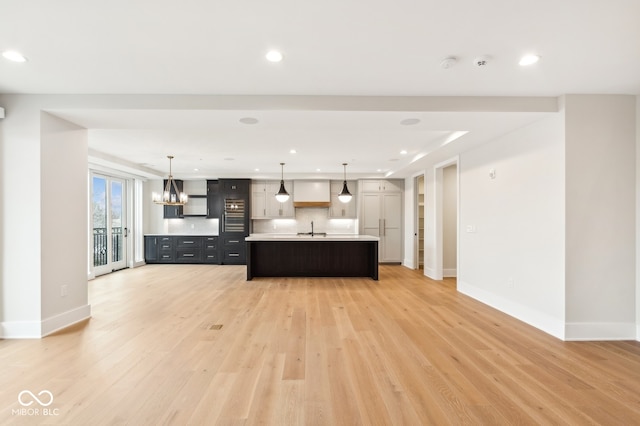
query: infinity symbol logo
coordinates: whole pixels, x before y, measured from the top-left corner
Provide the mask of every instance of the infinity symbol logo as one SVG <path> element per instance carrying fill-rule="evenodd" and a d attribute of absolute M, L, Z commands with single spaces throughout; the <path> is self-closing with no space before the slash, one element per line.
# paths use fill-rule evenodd
<path fill-rule="evenodd" d="M 34 401 L 41 405 L 41 406 L 46 407 L 53 403 L 53 396 L 51 392 L 47 390 L 43 390 L 38 393 L 38 396 L 34 395 L 30 390 L 24 390 L 18 394 L 18 402 L 23 406 L 30 406 Z M 25 394 L 30 396 L 33 400 L 26 402 L 23 401 L 23 396 Z M 48 402 L 46 402 L 46 397 L 44 402 L 37 397 L 41 397 L 43 394 L 48 396 Z"/>

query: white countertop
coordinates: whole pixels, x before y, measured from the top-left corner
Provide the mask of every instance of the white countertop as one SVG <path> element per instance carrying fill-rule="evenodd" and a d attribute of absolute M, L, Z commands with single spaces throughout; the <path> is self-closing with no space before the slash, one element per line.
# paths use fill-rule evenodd
<path fill-rule="evenodd" d="M 334 234 L 322 235 L 316 234 L 313 236 L 306 234 L 301 235 L 293 234 L 252 234 L 244 240 L 249 241 L 379 241 L 379 237 L 367 235 L 349 234 Z"/>

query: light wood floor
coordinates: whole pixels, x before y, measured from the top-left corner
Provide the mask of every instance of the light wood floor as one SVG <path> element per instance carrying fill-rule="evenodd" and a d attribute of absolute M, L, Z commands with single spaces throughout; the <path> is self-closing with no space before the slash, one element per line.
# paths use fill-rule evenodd
<path fill-rule="evenodd" d="M 640 342 L 562 342 L 456 292 L 454 280 L 436 282 L 401 266 L 381 266 L 379 282 L 366 279 L 256 279 L 248 283 L 244 266 L 150 265 L 103 276 L 89 283 L 93 317 L 88 322 L 40 340 L 0 341 L 0 424 L 137 425 L 211 425 L 215 424 L 324 425 L 572 424 L 640 425 Z M 54 398 L 48 415 L 19 415 L 18 394 L 23 390 L 49 390 Z M 28 395 L 22 395 L 25 402 L 34 400 Z"/>

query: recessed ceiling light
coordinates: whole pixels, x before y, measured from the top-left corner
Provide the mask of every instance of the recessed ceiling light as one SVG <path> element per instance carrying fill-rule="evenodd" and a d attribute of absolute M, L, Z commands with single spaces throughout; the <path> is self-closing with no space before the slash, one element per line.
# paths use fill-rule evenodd
<path fill-rule="evenodd" d="M 3 51 L 2 56 L 6 59 L 15 62 L 26 62 L 27 58 L 20 53 L 15 51 Z"/>
<path fill-rule="evenodd" d="M 295 154 L 298 152 L 294 149 L 291 149 L 290 152 L 290 154 Z"/>
<path fill-rule="evenodd" d="M 402 150 L 401 149 L 400 154 L 405 155 L 407 154 L 407 150 Z"/>
<path fill-rule="evenodd" d="M 224 158 L 225 161 L 233 161 L 236 159 L 229 157 Z"/>
<path fill-rule="evenodd" d="M 256 118 L 252 117 L 244 117 L 239 120 L 241 123 L 251 125 L 256 124 L 260 121 Z"/>
<path fill-rule="evenodd" d="M 540 56 L 531 54 L 523 56 L 520 60 L 519 63 L 520 66 L 527 66 L 532 65 L 536 63 L 540 60 Z"/>
<path fill-rule="evenodd" d="M 320 172 L 321 170 L 322 169 L 318 168 L 317 167 L 316 172 Z"/>
<path fill-rule="evenodd" d="M 404 119 L 399 123 L 402 125 L 413 125 L 417 124 L 421 122 L 421 120 L 417 118 L 406 118 L 408 119 Z"/>
<path fill-rule="evenodd" d="M 255 172 L 259 172 L 261 170 L 259 168 L 255 168 L 254 170 Z"/>
<path fill-rule="evenodd" d="M 282 61 L 283 57 L 282 53 L 276 50 L 270 50 L 265 56 L 268 61 L 273 62 L 278 62 Z"/>
<path fill-rule="evenodd" d="M 193 170 L 194 172 L 198 172 L 200 170 L 198 168 L 194 168 Z"/>

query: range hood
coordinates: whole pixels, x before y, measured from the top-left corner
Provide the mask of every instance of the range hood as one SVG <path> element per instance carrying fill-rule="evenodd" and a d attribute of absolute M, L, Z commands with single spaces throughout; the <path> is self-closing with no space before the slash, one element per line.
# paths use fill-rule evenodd
<path fill-rule="evenodd" d="M 330 180 L 295 180 L 293 186 L 293 203 L 295 208 L 314 207 L 330 207 Z"/>

